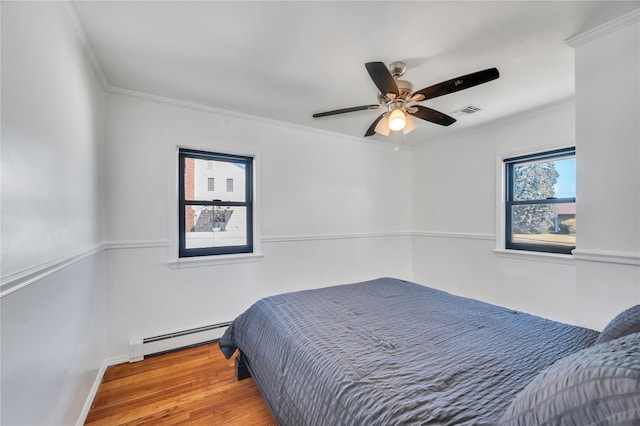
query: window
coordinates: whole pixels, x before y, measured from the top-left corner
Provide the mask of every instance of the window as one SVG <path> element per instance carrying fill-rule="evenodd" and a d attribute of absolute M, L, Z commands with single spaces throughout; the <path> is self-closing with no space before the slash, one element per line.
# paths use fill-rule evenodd
<path fill-rule="evenodd" d="M 505 159 L 506 193 L 506 210 L 505 249 L 570 254 L 576 243 L 576 209 L 575 196 L 576 192 L 575 173 L 575 148 L 557 150 Z"/>
<path fill-rule="evenodd" d="M 228 178 L 226 182 L 227 184 L 227 192 L 233 192 L 234 190 L 234 182 L 233 178 Z"/>
<path fill-rule="evenodd" d="M 253 249 L 253 171 L 253 158 L 249 157 L 183 149 L 179 149 L 179 257 L 185 257 L 243 253 L 251 253 Z M 227 179 L 227 190 L 229 179 L 237 181 L 236 190 L 232 192 L 216 191 L 213 183 L 216 178 Z"/>

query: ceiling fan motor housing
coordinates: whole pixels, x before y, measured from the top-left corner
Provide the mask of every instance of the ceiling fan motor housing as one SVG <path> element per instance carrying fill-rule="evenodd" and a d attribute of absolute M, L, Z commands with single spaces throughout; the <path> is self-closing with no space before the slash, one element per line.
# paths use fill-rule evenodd
<path fill-rule="evenodd" d="M 404 80 L 396 80 L 397 87 L 399 93 L 397 97 L 390 98 L 381 93 L 378 94 L 378 100 L 381 105 L 388 105 L 393 102 L 400 100 L 407 101 L 411 96 L 413 94 L 414 88 L 413 84 L 411 82 Z"/>
<path fill-rule="evenodd" d="M 398 98 L 406 100 L 407 99 L 412 95 L 414 88 L 413 84 L 408 81 L 404 80 L 397 80 L 396 82 L 398 86 L 399 93 Z"/>
<path fill-rule="evenodd" d="M 388 67 L 391 74 L 395 79 L 397 79 L 402 76 L 403 76 L 406 71 L 406 65 L 404 62 L 400 61 L 397 61 L 390 63 Z"/>
<path fill-rule="evenodd" d="M 400 80 L 406 70 L 406 64 L 399 61 L 394 62 L 387 66 L 381 61 L 364 63 L 366 68 L 372 80 L 379 90 L 378 95 L 378 104 L 372 105 L 365 105 L 313 114 L 314 118 L 338 114 L 386 107 L 387 111 L 379 115 L 366 132 L 364 136 L 371 136 L 377 132 L 388 136 L 389 127 L 394 130 L 401 130 L 406 134 L 415 128 L 413 117 L 434 123 L 443 126 L 448 126 L 456 122 L 456 119 L 433 109 L 412 103 L 434 98 L 469 88 L 497 79 L 499 75 L 497 68 L 491 68 L 458 77 L 427 87 L 415 92 L 411 83 L 405 80 Z M 398 120 L 398 125 L 390 126 L 384 126 L 386 122 L 383 118 Z"/>
<path fill-rule="evenodd" d="M 397 109 L 404 110 L 405 110 L 405 104 L 403 101 L 399 100 L 400 101 L 395 101 L 389 102 L 387 106 L 389 111 L 390 112 Z"/>

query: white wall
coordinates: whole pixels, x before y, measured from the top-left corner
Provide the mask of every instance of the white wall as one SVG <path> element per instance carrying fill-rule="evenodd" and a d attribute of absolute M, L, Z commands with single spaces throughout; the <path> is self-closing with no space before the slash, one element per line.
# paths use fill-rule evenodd
<path fill-rule="evenodd" d="M 109 357 L 126 355 L 129 338 L 231 320 L 257 299 L 271 294 L 390 275 L 568 322 L 599 328 L 617 311 L 640 301 L 639 168 L 637 23 L 576 46 L 577 98 L 549 108 L 408 151 L 393 152 L 390 146 L 248 117 L 114 93 L 105 96 L 89 65 L 64 4 L 43 2 L 2 2 L 2 299 L 2 376 L 1 423 L 6 424 L 71 424 L 80 419 L 102 361 Z M 176 263 L 176 145 L 257 156 L 258 249 L 263 256 L 236 263 L 198 264 Z M 578 151 L 578 213 L 581 223 L 598 225 L 579 229 L 577 259 L 514 257 L 495 252 L 498 178 L 495 158 L 509 154 L 576 144 Z M 612 224 L 607 205 L 622 198 L 624 210 Z"/>
<path fill-rule="evenodd" d="M 108 134 L 106 158 L 108 179 L 107 210 L 108 266 L 109 356 L 126 355 L 129 339 L 231 320 L 261 297 L 281 292 L 358 281 L 386 275 L 411 278 L 411 153 L 405 149 L 395 153 L 390 145 L 299 128 L 281 123 L 161 102 L 134 96 L 111 93 L 108 97 Z M 178 145 L 213 151 L 256 155 L 257 215 L 256 224 L 260 233 L 258 250 L 264 257 L 240 263 L 170 268 L 168 261 L 176 258 L 175 241 L 177 234 L 177 164 L 176 149 Z"/>
<path fill-rule="evenodd" d="M 105 262 L 100 247 L 102 241 L 100 155 L 104 121 L 104 94 L 84 54 L 68 12 L 62 3 L 36 2 L 2 2 L 2 124 L 1 253 L 2 297 L 0 301 L 2 342 L 1 422 L 8 425 L 71 424 L 79 418 L 87 395 L 97 375 L 105 354 Z"/>
<path fill-rule="evenodd" d="M 558 320 L 599 329 L 624 308 L 640 303 L 640 201 L 639 64 L 638 14 L 633 25 L 608 26 L 604 36 L 593 37 L 576 49 L 576 103 L 571 101 L 458 136 L 423 145 L 415 149 L 413 159 L 414 211 L 413 279 L 425 284 Z M 516 256 L 498 250 L 501 231 L 498 209 L 502 186 L 497 168 L 498 158 L 572 145 L 577 148 L 577 204 L 578 232 L 575 256 Z"/>
<path fill-rule="evenodd" d="M 478 129 L 473 132 L 423 145 L 415 149 L 413 158 L 414 200 L 414 235 L 413 255 L 414 281 L 463 295 L 565 321 L 574 322 L 575 282 L 575 268 L 571 260 L 564 263 L 553 257 L 542 260 L 505 257 L 495 252 L 496 242 L 497 192 L 498 188 L 497 157 L 507 157 L 516 154 L 574 144 L 574 103 L 568 102 Z"/>
<path fill-rule="evenodd" d="M 640 11 L 625 15 L 608 26 L 591 32 L 572 40 L 576 57 L 577 200 L 577 215 L 580 226 L 575 254 L 577 261 L 578 302 L 582 308 L 579 312 L 580 322 L 595 326 L 602 323 L 622 309 L 640 301 L 640 172 Z"/>

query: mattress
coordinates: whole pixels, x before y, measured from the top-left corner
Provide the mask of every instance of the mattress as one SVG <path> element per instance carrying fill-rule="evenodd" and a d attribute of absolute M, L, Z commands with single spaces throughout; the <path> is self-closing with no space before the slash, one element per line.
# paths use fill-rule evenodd
<path fill-rule="evenodd" d="M 600 334 L 596 331 L 557 322 L 393 278 L 381 278 L 365 282 L 283 294 L 261 299 L 234 320 L 220 341 L 220 348 L 228 359 L 238 347 L 248 359 L 255 379 L 268 402 L 277 421 L 282 425 L 388 425 L 403 424 L 458 425 L 495 425 L 515 396 L 542 370 L 561 358 L 592 345 Z"/>

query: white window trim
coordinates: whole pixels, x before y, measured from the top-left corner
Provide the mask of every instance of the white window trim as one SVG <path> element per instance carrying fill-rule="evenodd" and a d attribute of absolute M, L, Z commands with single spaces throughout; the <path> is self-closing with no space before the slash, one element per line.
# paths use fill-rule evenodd
<path fill-rule="evenodd" d="M 521 156 L 531 155 L 555 150 L 574 147 L 575 143 L 566 145 L 553 145 L 541 147 L 526 151 L 516 151 L 497 154 L 495 163 L 496 171 L 496 241 L 494 252 L 497 256 L 508 258 L 533 261 L 569 264 L 574 264 L 574 256 L 571 254 L 565 254 L 538 252 L 521 250 L 505 249 L 505 236 L 506 219 L 505 206 L 506 168 L 504 162 L 505 159 Z"/>
<path fill-rule="evenodd" d="M 261 260 L 264 256 L 262 252 L 261 203 L 259 177 L 261 170 L 261 156 L 259 152 L 238 152 L 219 147 L 191 145 L 176 145 L 171 148 L 169 158 L 172 165 L 166 169 L 171 170 L 172 176 L 169 181 L 173 182 L 169 190 L 168 199 L 168 212 L 169 255 L 168 264 L 171 269 L 176 269 L 196 267 L 203 267 L 227 264 L 253 262 Z M 178 219 L 179 197 L 179 149 L 186 149 L 213 152 L 212 151 L 233 155 L 253 157 L 253 189 L 254 193 L 253 206 L 253 253 L 203 256 L 179 258 L 179 238 Z"/>
<path fill-rule="evenodd" d="M 265 255 L 254 253 L 241 253 L 238 254 L 203 256 L 170 259 L 168 264 L 171 269 L 177 269 L 212 266 L 260 261 Z"/>

